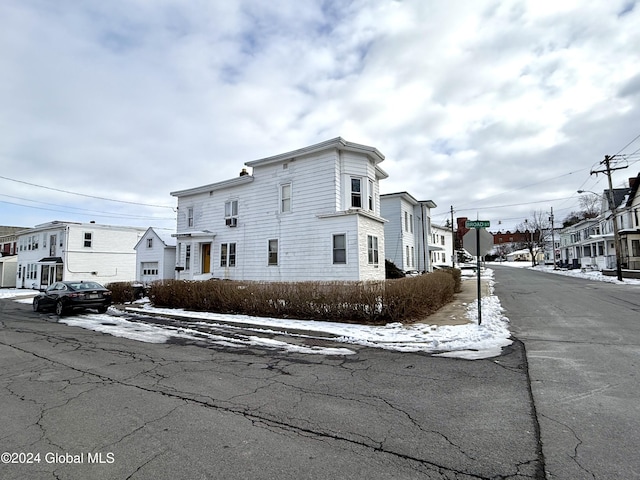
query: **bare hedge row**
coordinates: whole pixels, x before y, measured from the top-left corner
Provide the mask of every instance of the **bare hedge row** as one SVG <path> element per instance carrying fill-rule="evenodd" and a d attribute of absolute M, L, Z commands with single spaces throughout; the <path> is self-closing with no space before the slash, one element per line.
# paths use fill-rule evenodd
<path fill-rule="evenodd" d="M 422 319 L 452 300 L 455 291 L 460 291 L 460 271 L 454 270 L 449 272 L 437 272 L 419 276 L 381 282 L 302 282 L 292 283 L 223 281 L 219 280 L 201 281 L 188 281 L 168 280 L 152 283 L 149 292 L 149 298 L 155 306 L 200 311 L 284 318 L 295 318 L 352 323 L 381 324 L 392 322 L 403 322 Z M 114 301 L 119 301 L 112 283 L 109 287 L 114 293 Z"/>

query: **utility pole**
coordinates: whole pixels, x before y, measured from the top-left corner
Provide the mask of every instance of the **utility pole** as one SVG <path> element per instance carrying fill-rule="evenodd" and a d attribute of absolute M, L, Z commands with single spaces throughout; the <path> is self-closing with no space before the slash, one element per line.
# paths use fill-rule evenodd
<path fill-rule="evenodd" d="M 454 226 L 454 210 L 452 205 L 451 207 L 451 223 L 452 245 L 452 267 L 455 268 L 456 248 L 456 242 Z"/>
<path fill-rule="evenodd" d="M 614 156 L 605 155 L 604 160 L 600 164 L 605 166 L 605 170 L 591 170 L 590 175 L 601 173 L 605 173 L 608 177 L 609 195 L 609 205 L 612 215 L 616 260 L 616 268 L 617 278 L 619 281 L 623 281 L 621 264 L 621 248 L 616 213 L 616 209 L 611 176 L 611 172 L 617 170 L 627 168 L 627 166 L 614 168 L 611 167 L 611 161 L 616 157 Z"/>
<path fill-rule="evenodd" d="M 555 243 L 555 235 L 554 220 L 553 207 L 551 207 L 550 216 L 551 227 L 552 239 L 552 251 L 553 265 L 553 269 L 556 270 L 556 264 Z"/>

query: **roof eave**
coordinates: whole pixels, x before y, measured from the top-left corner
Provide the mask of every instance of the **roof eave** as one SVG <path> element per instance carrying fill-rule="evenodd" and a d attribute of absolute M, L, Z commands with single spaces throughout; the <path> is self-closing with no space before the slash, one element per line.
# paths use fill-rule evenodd
<path fill-rule="evenodd" d="M 244 162 L 246 166 L 251 167 L 262 166 L 285 161 L 330 149 L 336 149 L 344 151 L 350 151 L 365 154 L 376 163 L 382 162 L 385 158 L 383 154 L 373 147 L 346 141 L 341 137 L 337 137 L 332 139 L 292 151 L 247 162 Z"/>

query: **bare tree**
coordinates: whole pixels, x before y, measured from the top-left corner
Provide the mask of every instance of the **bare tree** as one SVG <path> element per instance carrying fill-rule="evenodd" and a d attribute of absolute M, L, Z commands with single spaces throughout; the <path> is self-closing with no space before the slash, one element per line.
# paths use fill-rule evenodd
<path fill-rule="evenodd" d="M 597 217 L 600 212 L 601 203 L 601 199 L 598 195 L 591 193 L 593 194 L 584 194 L 579 197 L 579 204 L 584 218 L 593 218 Z"/>
<path fill-rule="evenodd" d="M 524 236 L 524 240 L 517 243 L 517 248 L 529 250 L 533 266 L 537 266 L 537 256 L 539 252 L 544 251 L 545 243 L 545 231 L 551 228 L 548 214 L 541 210 L 532 212 L 531 217 L 527 218 L 523 223 L 517 225 L 517 229 L 522 232 L 525 232 Z"/>

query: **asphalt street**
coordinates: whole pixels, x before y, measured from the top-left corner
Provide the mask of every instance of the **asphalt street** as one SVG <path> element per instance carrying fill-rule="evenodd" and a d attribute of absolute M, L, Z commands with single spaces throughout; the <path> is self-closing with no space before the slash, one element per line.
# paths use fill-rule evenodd
<path fill-rule="evenodd" d="M 640 362 L 640 286 L 612 284 L 506 267 L 495 267 L 495 291 L 511 323 L 511 332 L 525 344 L 534 399 L 539 421 L 547 478 L 569 480 L 640 479 L 640 457 L 637 450 L 640 445 L 640 384 L 637 373 Z"/>
<path fill-rule="evenodd" d="M 28 305 L 0 299 L 0 452 L 4 452 L 0 472 L 1 479 L 404 479 L 541 479 L 544 469 L 523 347 L 517 341 L 498 358 L 472 361 L 434 357 L 424 354 L 401 353 L 363 347 L 354 355 L 339 357 L 283 353 L 259 348 L 230 349 L 218 346 L 143 343 L 60 324 L 54 314 L 35 314 Z"/>

